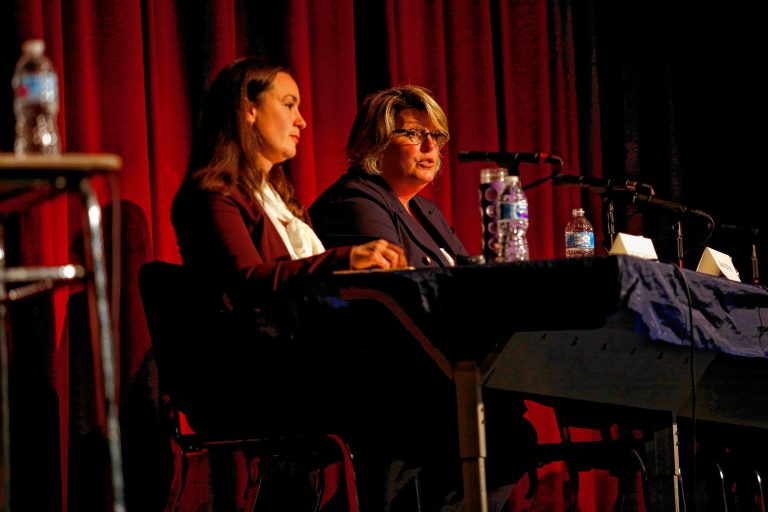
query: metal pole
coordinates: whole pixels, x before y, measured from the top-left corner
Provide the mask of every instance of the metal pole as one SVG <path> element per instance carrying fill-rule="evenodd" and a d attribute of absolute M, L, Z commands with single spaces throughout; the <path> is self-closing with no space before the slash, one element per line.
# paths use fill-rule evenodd
<path fill-rule="evenodd" d="M 124 496 L 124 484 L 122 468 L 121 439 L 116 394 L 115 358 L 113 348 L 113 336 L 108 299 L 102 228 L 102 212 L 89 179 L 83 177 L 80 181 L 80 190 L 86 210 L 85 212 L 88 224 L 86 246 L 91 258 L 98 332 L 98 343 L 96 347 L 100 352 L 103 375 L 103 386 L 106 416 L 106 433 L 109 451 L 109 459 L 114 512 L 126 512 Z M 112 229 L 120 229 L 117 225 Z"/>

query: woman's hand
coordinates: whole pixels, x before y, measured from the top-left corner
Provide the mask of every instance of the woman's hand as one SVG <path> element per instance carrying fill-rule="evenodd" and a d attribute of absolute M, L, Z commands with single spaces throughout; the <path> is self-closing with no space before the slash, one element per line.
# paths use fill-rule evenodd
<path fill-rule="evenodd" d="M 402 248 L 383 239 L 379 239 L 365 244 L 353 247 L 350 256 L 350 268 L 356 270 L 375 268 L 390 269 L 407 267 L 407 260 L 405 254 Z"/>

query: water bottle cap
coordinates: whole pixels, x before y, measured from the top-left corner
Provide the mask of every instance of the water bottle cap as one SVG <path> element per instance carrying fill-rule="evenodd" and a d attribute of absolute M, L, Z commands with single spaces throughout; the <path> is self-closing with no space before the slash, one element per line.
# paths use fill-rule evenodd
<path fill-rule="evenodd" d="M 29 54 L 34 57 L 38 57 L 42 56 L 45 50 L 45 42 L 40 39 L 29 39 L 24 42 L 22 46 L 22 52 L 25 54 Z"/>

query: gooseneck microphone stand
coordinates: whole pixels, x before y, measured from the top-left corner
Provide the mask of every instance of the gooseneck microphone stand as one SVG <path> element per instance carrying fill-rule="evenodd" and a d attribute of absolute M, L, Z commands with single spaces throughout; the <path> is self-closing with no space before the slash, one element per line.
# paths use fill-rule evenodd
<path fill-rule="evenodd" d="M 676 233 L 677 251 L 678 266 L 682 269 L 683 267 L 684 245 L 683 243 L 682 226 L 682 221 L 679 216 L 675 224 Z"/>
<path fill-rule="evenodd" d="M 616 233 L 615 228 L 615 214 L 614 203 L 611 189 L 605 189 L 607 190 L 599 194 L 605 204 L 604 214 L 605 218 L 605 224 L 604 228 L 605 234 L 604 247 L 606 251 L 610 251 L 614 241 Z M 678 217 L 674 225 L 676 233 L 676 254 L 679 268 L 683 268 L 684 245 L 683 241 L 682 222 L 678 212 Z M 637 204 L 637 198 L 639 194 L 632 194 L 632 202 Z"/>
<path fill-rule="evenodd" d="M 523 190 L 527 190 L 535 187 L 547 181 L 552 180 L 561 172 L 561 166 L 558 164 L 556 164 L 556 168 L 551 174 L 535 180 L 528 184 L 523 186 Z"/>
<path fill-rule="evenodd" d="M 599 194 L 605 204 L 605 224 L 604 228 L 605 232 L 605 237 L 603 245 L 606 251 L 609 252 L 613 244 L 616 235 L 615 228 L 614 201 L 608 193 Z"/>
<path fill-rule="evenodd" d="M 727 224 L 719 224 L 718 229 L 729 231 L 732 231 L 738 234 L 745 234 L 749 235 L 751 244 L 751 256 L 752 278 L 753 284 L 759 284 L 759 267 L 757 251 L 757 242 L 760 231 L 758 228 Z"/>
<path fill-rule="evenodd" d="M 555 184 L 562 185 L 573 185 L 587 188 L 600 195 L 607 204 L 606 209 L 606 228 L 608 232 L 605 243 L 612 242 L 615 237 L 615 230 L 614 213 L 612 200 L 614 195 L 618 194 L 629 195 L 632 203 L 640 207 L 657 207 L 677 214 L 676 230 L 677 234 L 677 252 L 678 264 L 682 267 L 685 253 L 682 236 L 682 219 L 687 216 L 699 217 L 705 219 L 709 228 L 709 233 L 696 247 L 703 246 L 711 236 L 715 227 L 712 217 L 706 212 L 687 207 L 679 203 L 658 198 L 650 185 L 628 180 L 617 180 L 565 174 L 554 174 L 553 179 Z"/>
<path fill-rule="evenodd" d="M 752 253 L 751 257 L 753 284 L 759 284 L 759 273 L 756 243 L 757 234 L 757 230 L 755 230 L 755 235 L 752 241 Z"/>

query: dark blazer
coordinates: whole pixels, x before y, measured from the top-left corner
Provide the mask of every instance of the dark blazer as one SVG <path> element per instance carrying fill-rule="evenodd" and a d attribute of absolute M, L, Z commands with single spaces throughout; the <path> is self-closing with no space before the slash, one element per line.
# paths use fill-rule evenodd
<path fill-rule="evenodd" d="M 410 265 L 415 267 L 448 266 L 448 261 L 440 251 L 441 247 L 455 259 L 457 255 L 467 256 L 467 252 L 436 205 L 423 197 L 415 196 L 410 203 L 411 210 L 418 220 L 411 216 L 383 178 L 370 175 L 359 169 L 351 169 L 323 193 L 309 208 L 314 229 L 326 247 L 334 247 L 359 244 L 383 238 L 402 247 L 405 251 Z"/>
<path fill-rule="evenodd" d="M 307 258 L 292 260 L 280 236 L 259 204 L 248 200 L 236 189 L 229 194 L 202 191 L 186 185 L 181 188 L 174 201 L 172 219 L 184 265 L 225 293 L 232 304 L 257 305 L 268 301 L 279 288 L 296 276 L 349 268 L 351 247 L 341 247 Z"/>

